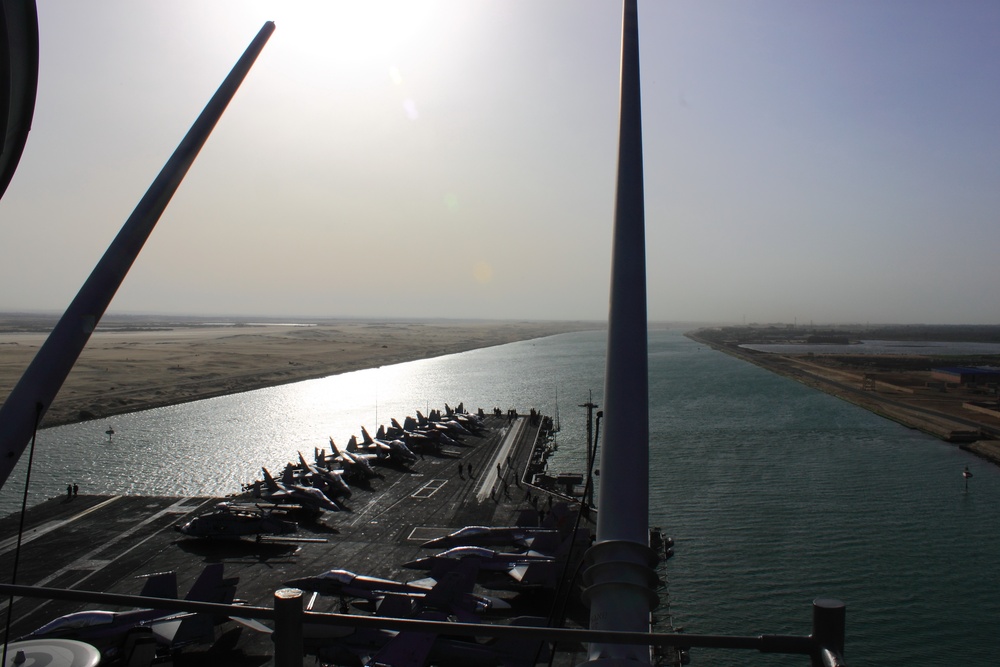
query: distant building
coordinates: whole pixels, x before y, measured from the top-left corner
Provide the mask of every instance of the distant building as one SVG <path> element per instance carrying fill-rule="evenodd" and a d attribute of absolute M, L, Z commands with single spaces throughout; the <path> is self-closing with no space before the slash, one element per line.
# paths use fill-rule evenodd
<path fill-rule="evenodd" d="M 931 373 L 934 380 L 955 384 L 967 385 L 972 384 L 1000 383 L 1000 369 L 989 367 L 945 367 L 941 368 L 933 368 Z"/>
<path fill-rule="evenodd" d="M 811 335 L 806 338 L 806 344 L 812 344 L 846 345 L 850 344 L 850 340 L 848 336 L 842 335 L 819 334 L 815 335 Z"/>

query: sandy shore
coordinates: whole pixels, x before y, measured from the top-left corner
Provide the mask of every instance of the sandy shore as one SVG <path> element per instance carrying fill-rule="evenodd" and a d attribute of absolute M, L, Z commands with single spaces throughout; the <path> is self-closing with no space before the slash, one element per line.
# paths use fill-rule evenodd
<path fill-rule="evenodd" d="M 835 362 L 823 355 L 762 353 L 718 341 L 697 332 L 688 332 L 687 337 L 716 349 L 835 396 L 911 428 L 919 430 L 948 442 L 960 443 L 962 447 L 1000 466 L 1000 417 L 981 411 L 971 411 L 967 404 L 978 397 L 960 388 L 953 388 L 944 393 L 929 387 L 931 373 L 922 371 L 886 373 L 873 372 L 867 364 L 876 357 L 868 356 L 860 360 L 856 366 L 845 365 L 842 354 Z"/>
<path fill-rule="evenodd" d="M 145 323 L 141 330 L 97 329 L 43 421 L 43 427 L 69 423 L 348 372 L 568 332 L 602 328 L 601 324 L 589 322 L 424 321 L 372 322 L 347 321 L 306 326 L 278 325 L 215 326 L 199 324 Z M 0 321 L 0 397 L 5 399 L 44 341 L 48 333 L 8 331 Z"/>

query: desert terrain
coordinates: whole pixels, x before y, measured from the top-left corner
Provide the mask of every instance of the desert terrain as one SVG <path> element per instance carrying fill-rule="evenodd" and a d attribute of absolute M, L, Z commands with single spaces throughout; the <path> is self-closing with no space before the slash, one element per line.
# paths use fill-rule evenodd
<path fill-rule="evenodd" d="M 98 327 L 44 418 L 42 426 L 52 426 L 348 372 L 568 332 L 602 328 L 603 324 L 588 322 L 484 321 L 397 321 L 365 322 L 353 320 L 317 322 L 304 325 L 277 322 L 226 324 L 187 319 L 106 317 Z M 54 321 L 38 317 L 0 316 L 0 399 L 4 401 L 45 340 Z"/>

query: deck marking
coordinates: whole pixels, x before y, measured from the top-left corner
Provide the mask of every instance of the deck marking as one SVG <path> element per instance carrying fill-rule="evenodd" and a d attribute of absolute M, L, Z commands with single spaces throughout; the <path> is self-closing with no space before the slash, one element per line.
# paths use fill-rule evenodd
<path fill-rule="evenodd" d="M 484 474 L 480 474 L 481 480 L 476 495 L 477 501 L 482 502 L 489 497 L 498 478 L 497 471 L 498 466 L 503 470 L 506 466 L 506 457 L 523 430 L 526 420 L 519 416 L 514 424 L 508 429 L 498 450 L 496 456 L 490 463 Z"/>
<path fill-rule="evenodd" d="M 431 497 L 447 483 L 448 479 L 432 479 L 421 487 L 410 496 L 411 498 L 420 499 L 426 499 Z"/>
<path fill-rule="evenodd" d="M 23 536 L 21 542 L 22 546 L 48 533 L 63 527 L 119 499 L 122 496 L 114 496 L 105 500 L 66 519 L 55 520 L 41 524 L 34 528 L 27 530 Z M 17 545 L 17 535 L 0 541 L 0 555 L 3 555 L 15 549 Z"/>
<path fill-rule="evenodd" d="M 70 570 L 83 570 L 88 569 L 86 564 L 95 562 L 94 556 L 109 547 L 163 516 L 176 513 L 176 508 L 186 503 L 188 499 L 184 498 L 150 516 L 93 549 L 65 567 L 34 583 L 33 586 L 45 586 L 54 579 Z M 107 564 L 115 561 L 157 535 L 161 531 L 156 531 L 113 557 L 106 560 Z M 36 612 L 48 604 L 51 600 L 44 600 L 30 610 L 21 614 L 25 616 Z M 89 570 L 89 572 L 72 586 L 66 586 L 66 588 L 74 589 L 99 570 Z M 23 598 L 14 598 L 15 602 Z"/>
<path fill-rule="evenodd" d="M 424 526 L 415 526 L 405 540 L 410 541 L 425 542 L 440 537 L 451 534 L 455 529 L 446 527 Z"/>
<path fill-rule="evenodd" d="M 359 524 L 364 516 L 368 514 L 377 504 L 377 497 L 373 497 L 362 511 L 357 513 L 354 520 L 349 525 L 354 526 Z M 402 475 L 386 489 L 382 491 L 380 495 L 384 495 L 408 477 Z M 404 496 L 388 507 L 375 514 L 376 517 L 390 510 L 408 497 Z"/>

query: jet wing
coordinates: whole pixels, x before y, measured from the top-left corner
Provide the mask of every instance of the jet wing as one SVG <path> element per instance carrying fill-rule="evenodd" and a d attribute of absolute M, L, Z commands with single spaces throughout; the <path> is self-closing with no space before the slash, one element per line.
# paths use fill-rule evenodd
<path fill-rule="evenodd" d="M 366 667 L 421 667 L 425 664 L 436 639 L 436 634 L 417 632 L 404 632 L 399 633 L 389 641 L 365 663 Z"/>

